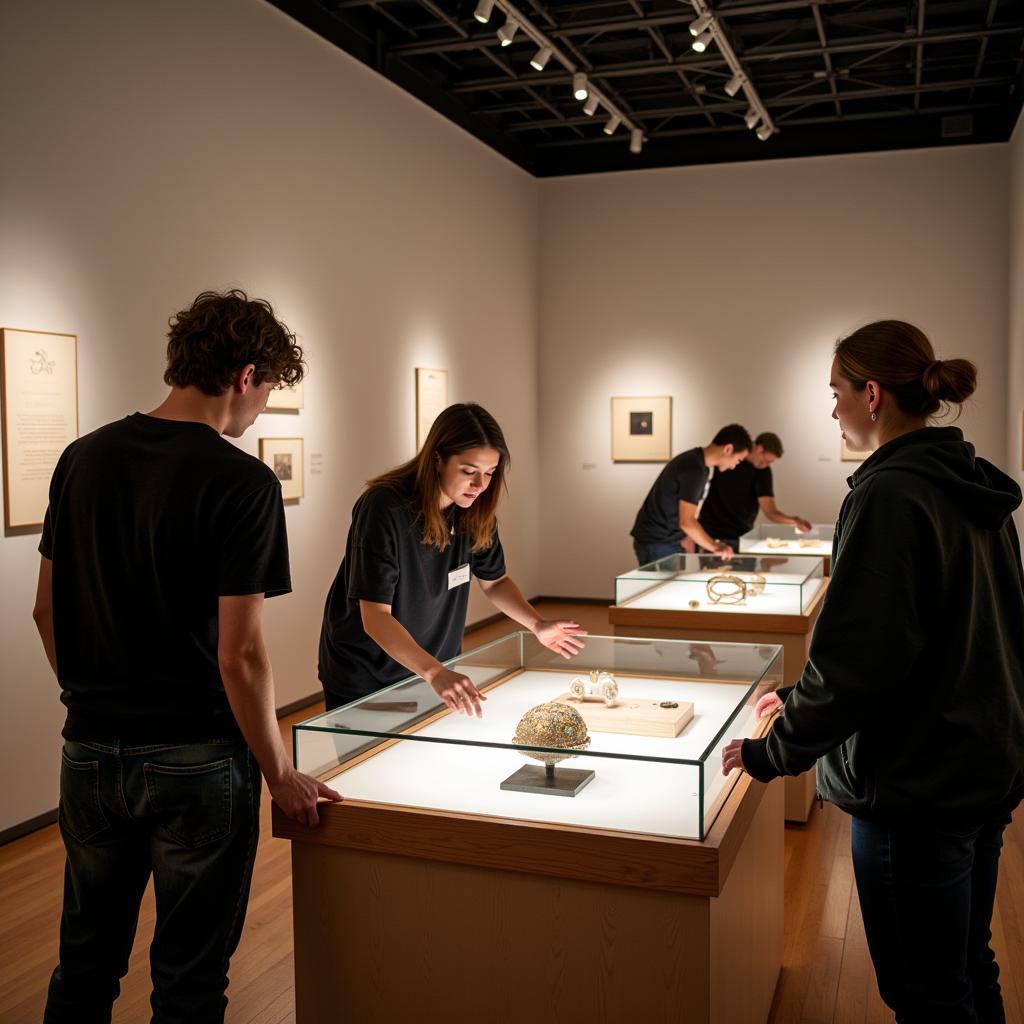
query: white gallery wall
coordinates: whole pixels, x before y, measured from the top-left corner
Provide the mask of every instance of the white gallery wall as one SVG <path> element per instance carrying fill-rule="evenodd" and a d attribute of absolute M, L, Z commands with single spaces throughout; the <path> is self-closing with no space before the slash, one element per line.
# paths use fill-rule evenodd
<path fill-rule="evenodd" d="M 415 447 L 414 366 L 447 368 L 450 400 L 477 400 L 489 408 L 505 429 L 515 462 L 500 521 L 511 571 L 526 593 L 538 592 L 536 415 L 537 189 L 530 177 L 380 77 L 260 0 L 183 0 L 141 4 L 133 0 L 59 0 L 45 4 L 4 4 L 0 20 L 0 127 L 5 155 L 0 165 L 0 325 L 77 334 L 81 432 L 160 402 L 167 317 L 205 288 L 237 285 L 271 301 L 307 349 L 310 370 L 301 414 L 262 416 L 241 443 L 255 454 L 258 436 L 304 436 L 306 497 L 287 510 L 294 594 L 267 602 L 267 633 L 281 706 L 317 691 L 316 654 L 324 597 L 340 560 L 352 505 L 365 478 L 411 456 Z M 0 798 L 0 831 L 55 807 L 62 709 L 30 617 L 38 560 L 38 534 L 0 538 L 1 764 L 8 781 Z M 309 474 L 313 454 L 322 455 L 322 473 Z M 476 600 L 471 620 L 494 610 Z"/>
<path fill-rule="evenodd" d="M 305 438 L 305 498 L 288 509 L 294 594 L 268 602 L 266 620 L 281 706 L 316 692 L 315 654 L 325 593 L 337 568 L 353 503 L 365 478 L 413 454 L 413 368 L 448 368 L 450 399 L 483 402 L 505 426 L 514 467 L 500 519 L 511 571 L 527 594 L 609 597 L 614 575 L 631 565 L 629 525 L 659 466 L 610 463 L 610 398 L 614 395 L 673 395 L 673 452 L 705 442 L 728 419 L 781 433 L 789 450 L 775 471 L 781 507 L 827 522 L 835 516 L 852 464 L 841 462 L 827 384 L 832 342 L 850 327 L 884 315 L 914 319 L 931 333 L 942 356 L 967 354 L 981 366 L 981 389 L 962 425 L 983 452 L 1003 462 L 1020 454 L 1019 417 L 1024 404 L 1024 150 L 1020 131 L 1012 145 L 697 168 L 542 181 L 532 179 L 451 124 L 260 0 L 91 0 L 0 6 L 0 120 L 5 156 L 0 165 L 0 325 L 78 334 L 81 432 L 161 400 L 166 318 L 204 288 L 237 285 L 272 301 L 307 349 L 310 369 L 301 413 L 265 415 L 240 443 L 254 454 L 261 435 Z M 38 557 L 35 535 L 0 537 L 1 766 L 12 783 L 0 795 L 0 832 L 55 807 L 62 708 L 30 619 Z M 471 620 L 491 611 L 475 598 Z"/>
<path fill-rule="evenodd" d="M 673 396 L 673 454 L 709 442 L 720 425 L 737 420 L 755 434 L 770 429 L 782 436 L 787 453 L 774 469 L 778 505 L 819 522 L 833 522 L 855 463 L 841 462 L 828 382 L 833 342 L 856 326 L 881 318 L 909 319 L 928 331 L 941 357 L 966 356 L 978 363 L 981 386 L 960 424 L 982 454 L 1005 464 L 1008 288 L 1007 146 L 972 147 L 700 167 L 557 179 L 541 182 L 542 265 L 540 367 L 542 459 L 542 585 L 546 594 L 611 597 L 615 575 L 635 564 L 628 530 L 661 465 L 611 463 L 610 396 Z"/>
<path fill-rule="evenodd" d="M 1009 220 L 1010 229 L 1008 357 L 1007 462 L 1009 471 L 1024 488 L 1024 129 L 1019 121 L 1009 147 Z M 1024 539 L 1024 506 L 1015 515 L 1019 534 Z"/>

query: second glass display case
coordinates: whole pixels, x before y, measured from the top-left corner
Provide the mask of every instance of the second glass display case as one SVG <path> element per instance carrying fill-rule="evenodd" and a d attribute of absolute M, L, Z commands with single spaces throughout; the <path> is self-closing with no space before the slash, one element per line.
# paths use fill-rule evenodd
<path fill-rule="evenodd" d="M 727 561 L 714 554 L 680 554 L 670 556 L 621 574 L 615 579 L 615 603 L 617 607 L 688 612 L 710 612 L 743 615 L 806 615 L 823 584 L 824 571 L 821 557 L 776 555 L 766 556 L 739 555 Z"/>

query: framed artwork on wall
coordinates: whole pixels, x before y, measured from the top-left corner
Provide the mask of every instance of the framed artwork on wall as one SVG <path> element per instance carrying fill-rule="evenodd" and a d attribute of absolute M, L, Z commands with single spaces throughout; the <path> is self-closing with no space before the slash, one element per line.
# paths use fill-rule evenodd
<path fill-rule="evenodd" d="M 285 437 L 281 438 L 259 438 L 259 458 L 273 470 L 281 484 L 283 497 L 285 501 L 301 499 L 304 495 L 303 437 Z"/>
<path fill-rule="evenodd" d="M 78 436 L 77 365 L 77 335 L 5 328 L 0 330 L 0 399 L 2 403 L 2 440 L 4 475 L 4 515 L 6 529 L 42 526 L 48 502 L 49 481 L 58 460 L 65 447 Z"/>
<path fill-rule="evenodd" d="M 856 461 L 863 461 L 873 454 L 873 450 L 865 451 L 858 451 L 850 448 L 845 438 L 841 434 L 840 445 L 840 455 L 841 461 L 847 462 Z"/>
<path fill-rule="evenodd" d="M 423 368 L 415 368 L 416 417 L 416 452 L 420 450 L 435 419 L 448 406 L 448 374 L 446 370 Z"/>
<path fill-rule="evenodd" d="M 275 388 L 271 393 L 266 406 L 266 411 L 297 411 L 303 409 L 304 401 L 303 380 L 294 385 Z"/>
<path fill-rule="evenodd" d="M 613 397 L 611 401 L 612 423 L 612 462 L 666 462 L 671 456 L 671 420 L 672 400 L 670 396 L 653 397 Z"/>

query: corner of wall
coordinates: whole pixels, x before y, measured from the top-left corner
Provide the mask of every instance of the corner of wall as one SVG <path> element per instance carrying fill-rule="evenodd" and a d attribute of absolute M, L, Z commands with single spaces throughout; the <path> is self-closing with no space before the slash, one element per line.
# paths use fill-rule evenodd
<path fill-rule="evenodd" d="M 1008 221 L 1009 227 L 1007 353 L 1007 463 L 1010 472 L 1020 485 L 1024 488 L 1024 118 L 1019 118 L 1008 145 Z M 1015 514 L 1018 533 L 1024 536 L 1024 505 Z"/>

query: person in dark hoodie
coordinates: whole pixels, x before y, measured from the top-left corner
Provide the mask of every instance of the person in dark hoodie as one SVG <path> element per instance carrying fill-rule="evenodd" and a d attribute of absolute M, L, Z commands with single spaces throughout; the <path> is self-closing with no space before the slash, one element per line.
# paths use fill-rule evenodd
<path fill-rule="evenodd" d="M 936 360 L 931 344 L 919 328 L 886 320 L 860 329 L 837 344 L 830 382 L 837 403 L 833 415 L 852 447 L 876 450 L 851 477 L 835 533 L 830 586 L 814 632 L 807 666 L 794 688 L 761 698 L 760 712 L 781 712 L 767 736 L 733 741 L 723 750 L 723 772 L 740 767 L 761 781 L 802 773 L 818 762 L 818 793 L 852 815 L 852 853 L 860 904 L 880 992 L 900 1023 L 1005 1022 L 990 929 L 1003 831 L 1024 793 L 1024 569 L 1011 513 L 1021 504 L 1021 488 L 966 443 L 959 428 L 926 425 L 944 403 L 959 405 L 975 390 L 976 368 L 964 359 Z"/>

